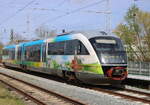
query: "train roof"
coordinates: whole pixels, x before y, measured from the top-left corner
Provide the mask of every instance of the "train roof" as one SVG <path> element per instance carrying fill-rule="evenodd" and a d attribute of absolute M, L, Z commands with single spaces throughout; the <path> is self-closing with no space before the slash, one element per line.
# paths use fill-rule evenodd
<path fill-rule="evenodd" d="M 78 38 L 82 40 L 83 39 L 84 41 L 84 38 L 91 39 L 91 38 L 100 37 L 100 36 L 103 37 L 111 37 L 120 38 L 115 35 L 111 34 L 112 35 L 106 35 L 108 34 L 102 31 L 77 31 L 79 32 L 75 31 L 76 32 L 65 33 L 61 34 L 57 36 L 46 39 L 48 43 L 49 42 L 56 42 L 70 40 L 76 38 L 74 39 Z"/>
<path fill-rule="evenodd" d="M 7 46 L 6 46 L 2 49 L 8 49 L 15 48 L 16 45 L 9 45 Z"/>
<path fill-rule="evenodd" d="M 119 38 L 119 37 L 113 34 L 108 35 L 106 32 L 102 31 L 80 31 L 75 33 L 81 33 L 82 34 L 89 39 L 91 39 L 91 38 L 100 36 L 107 37 L 114 37 Z"/>
<path fill-rule="evenodd" d="M 24 46 L 30 46 L 37 45 L 41 44 L 45 42 L 44 40 L 36 40 L 38 41 L 33 41 L 24 43 Z"/>
<path fill-rule="evenodd" d="M 101 36 L 106 37 L 113 37 L 120 38 L 112 33 L 110 34 L 105 33 L 107 32 L 101 31 L 73 31 L 69 33 L 65 33 L 57 36 L 57 37 L 62 36 L 71 35 L 75 34 L 79 34 L 79 33 L 83 35 L 87 38 L 89 39 L 95 37 Z"/>
<path fill-rule="evenodd" d="M 19 46 L 25 45 L 23 46 L 30 46 L 37 45 L 41 44 L 45 42 L 45 40 L 36 40 L 38 41 L 25 42 L 20 43 L 16 45 L 9 45 L 4 47 L 3 49 L 9 49 L 14 48 L 18 45 Z"/>

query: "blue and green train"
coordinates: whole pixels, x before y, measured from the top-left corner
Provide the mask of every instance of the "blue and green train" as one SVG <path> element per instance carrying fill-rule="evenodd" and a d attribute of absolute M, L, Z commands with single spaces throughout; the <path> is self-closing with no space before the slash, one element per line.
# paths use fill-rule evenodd
<path fill-rule="evenodd" d="M 20 69 L 25 70 L 40 72 L 59 76 L 63 78 L 67 78 L 70 80 L 77 80 L 81 81 L 85 83 L 94 84 L 117 84 L 122 82 L 127 76 L 127 57 L 123 45 L 121 41 L 118 37 L 114 36 L 97 34 L 91 34 L 86 35 L 86 33 L 67 33 L 69 34 L 58 35 L 57 37 L 49 38 L 44 40 L 40 40 L 28 42 L 21 43 L 16 45 L 10 45 L 3 48 L 3 54 L 2 61 L 5 66 L 20 68 Z"/>

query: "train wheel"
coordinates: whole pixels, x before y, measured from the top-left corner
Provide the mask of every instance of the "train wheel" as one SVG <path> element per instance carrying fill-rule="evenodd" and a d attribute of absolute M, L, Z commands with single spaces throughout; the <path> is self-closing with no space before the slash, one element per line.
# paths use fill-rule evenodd
<path fill-rule="evenodd" d="M 65 74 L 65 76 L 64 76 L 67 80 L 69 82 L 76 82 L 77 80 L 77 79 L 74 72 L 66 71 Z"/>

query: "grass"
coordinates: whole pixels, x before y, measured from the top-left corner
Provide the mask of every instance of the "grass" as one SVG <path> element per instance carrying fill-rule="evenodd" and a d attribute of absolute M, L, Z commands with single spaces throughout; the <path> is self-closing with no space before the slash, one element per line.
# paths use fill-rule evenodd
<path fill-rule="evenodd" d="M 0 85 L 0 105 L 25 105 L 23 101 L 21 99 L 17 98 L 17 96 L 11 94 L 10 91 L 1 84 Z"/>

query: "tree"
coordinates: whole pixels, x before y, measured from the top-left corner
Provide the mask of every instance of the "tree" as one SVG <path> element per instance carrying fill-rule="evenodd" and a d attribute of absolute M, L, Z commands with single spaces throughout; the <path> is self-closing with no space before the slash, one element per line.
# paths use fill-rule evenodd
<path fill-rule="evenodd" d="M 3 45 L 2 40 L 0 40 L 0 54 L 2 54 L 2 48 L 4 47 L 4 43 Z M 1 33 L 0 36 L 2 35 Z"/>
<path fill-rule="evenodd" d="M 4 46 L 2 42 L 0 42 L 0 51 L 3 47 Z"/>
<path fill-rule="evenodd" d="M 10 34 L 10 42 L 7 44 L 16 44 L 20 42 L 26 41 L 26 38 L 20 34 L 16 32 L 15 33 L 13 29 L 11 29 Z"/>
<path fill-rule="evenodd" d="M 13 43 L 14 39 L 14 31 L 15 30 L 11 29 L 10 34 L 10 43 Z"/>
<path fill-rule="evenodd" d="M 141 34 L 143 35 L 144 39 L 144 40 L 146 43 L 149 49 L 148 49 L 150 52 L 150 13 L 146 12 L 139 11 L 138 15 L 137 13 L 137 18 L 138 24 L 141 28 L 141 32 L 142 30 Z"/>
<path fill-rule="evenodd" d="M 118 25 L 114 32 L 115 33 L 119 36 L 120 36 L 122 40 L 123 40 L 127 47 L 128 57 L 129 55 L 129 60 L 132 60 L 150 61 L 150 41 L 149 43 L 150 37 L 150 13 L 140 10 L 137 6 L 134 5 L 128 9 L 128 13 L 127 11 L 125 18 L 124 16 L 125 22 L 124 24 L 122 23 Z"/>
<path fill-rule="evenodd" d="M 139 11 L 137 15 L 137 21 L 139 26 L 141 30 L 140 34 L 141 34 L 143 42 L 144 42 L 144 48 L 141 49 L 146 50 L 146 54 L 145 52 L 142 53 L 144 53 L 146 57 L 145 56 L 145 61 L 150 61 L 150 13 L 148 12 Z"/>

